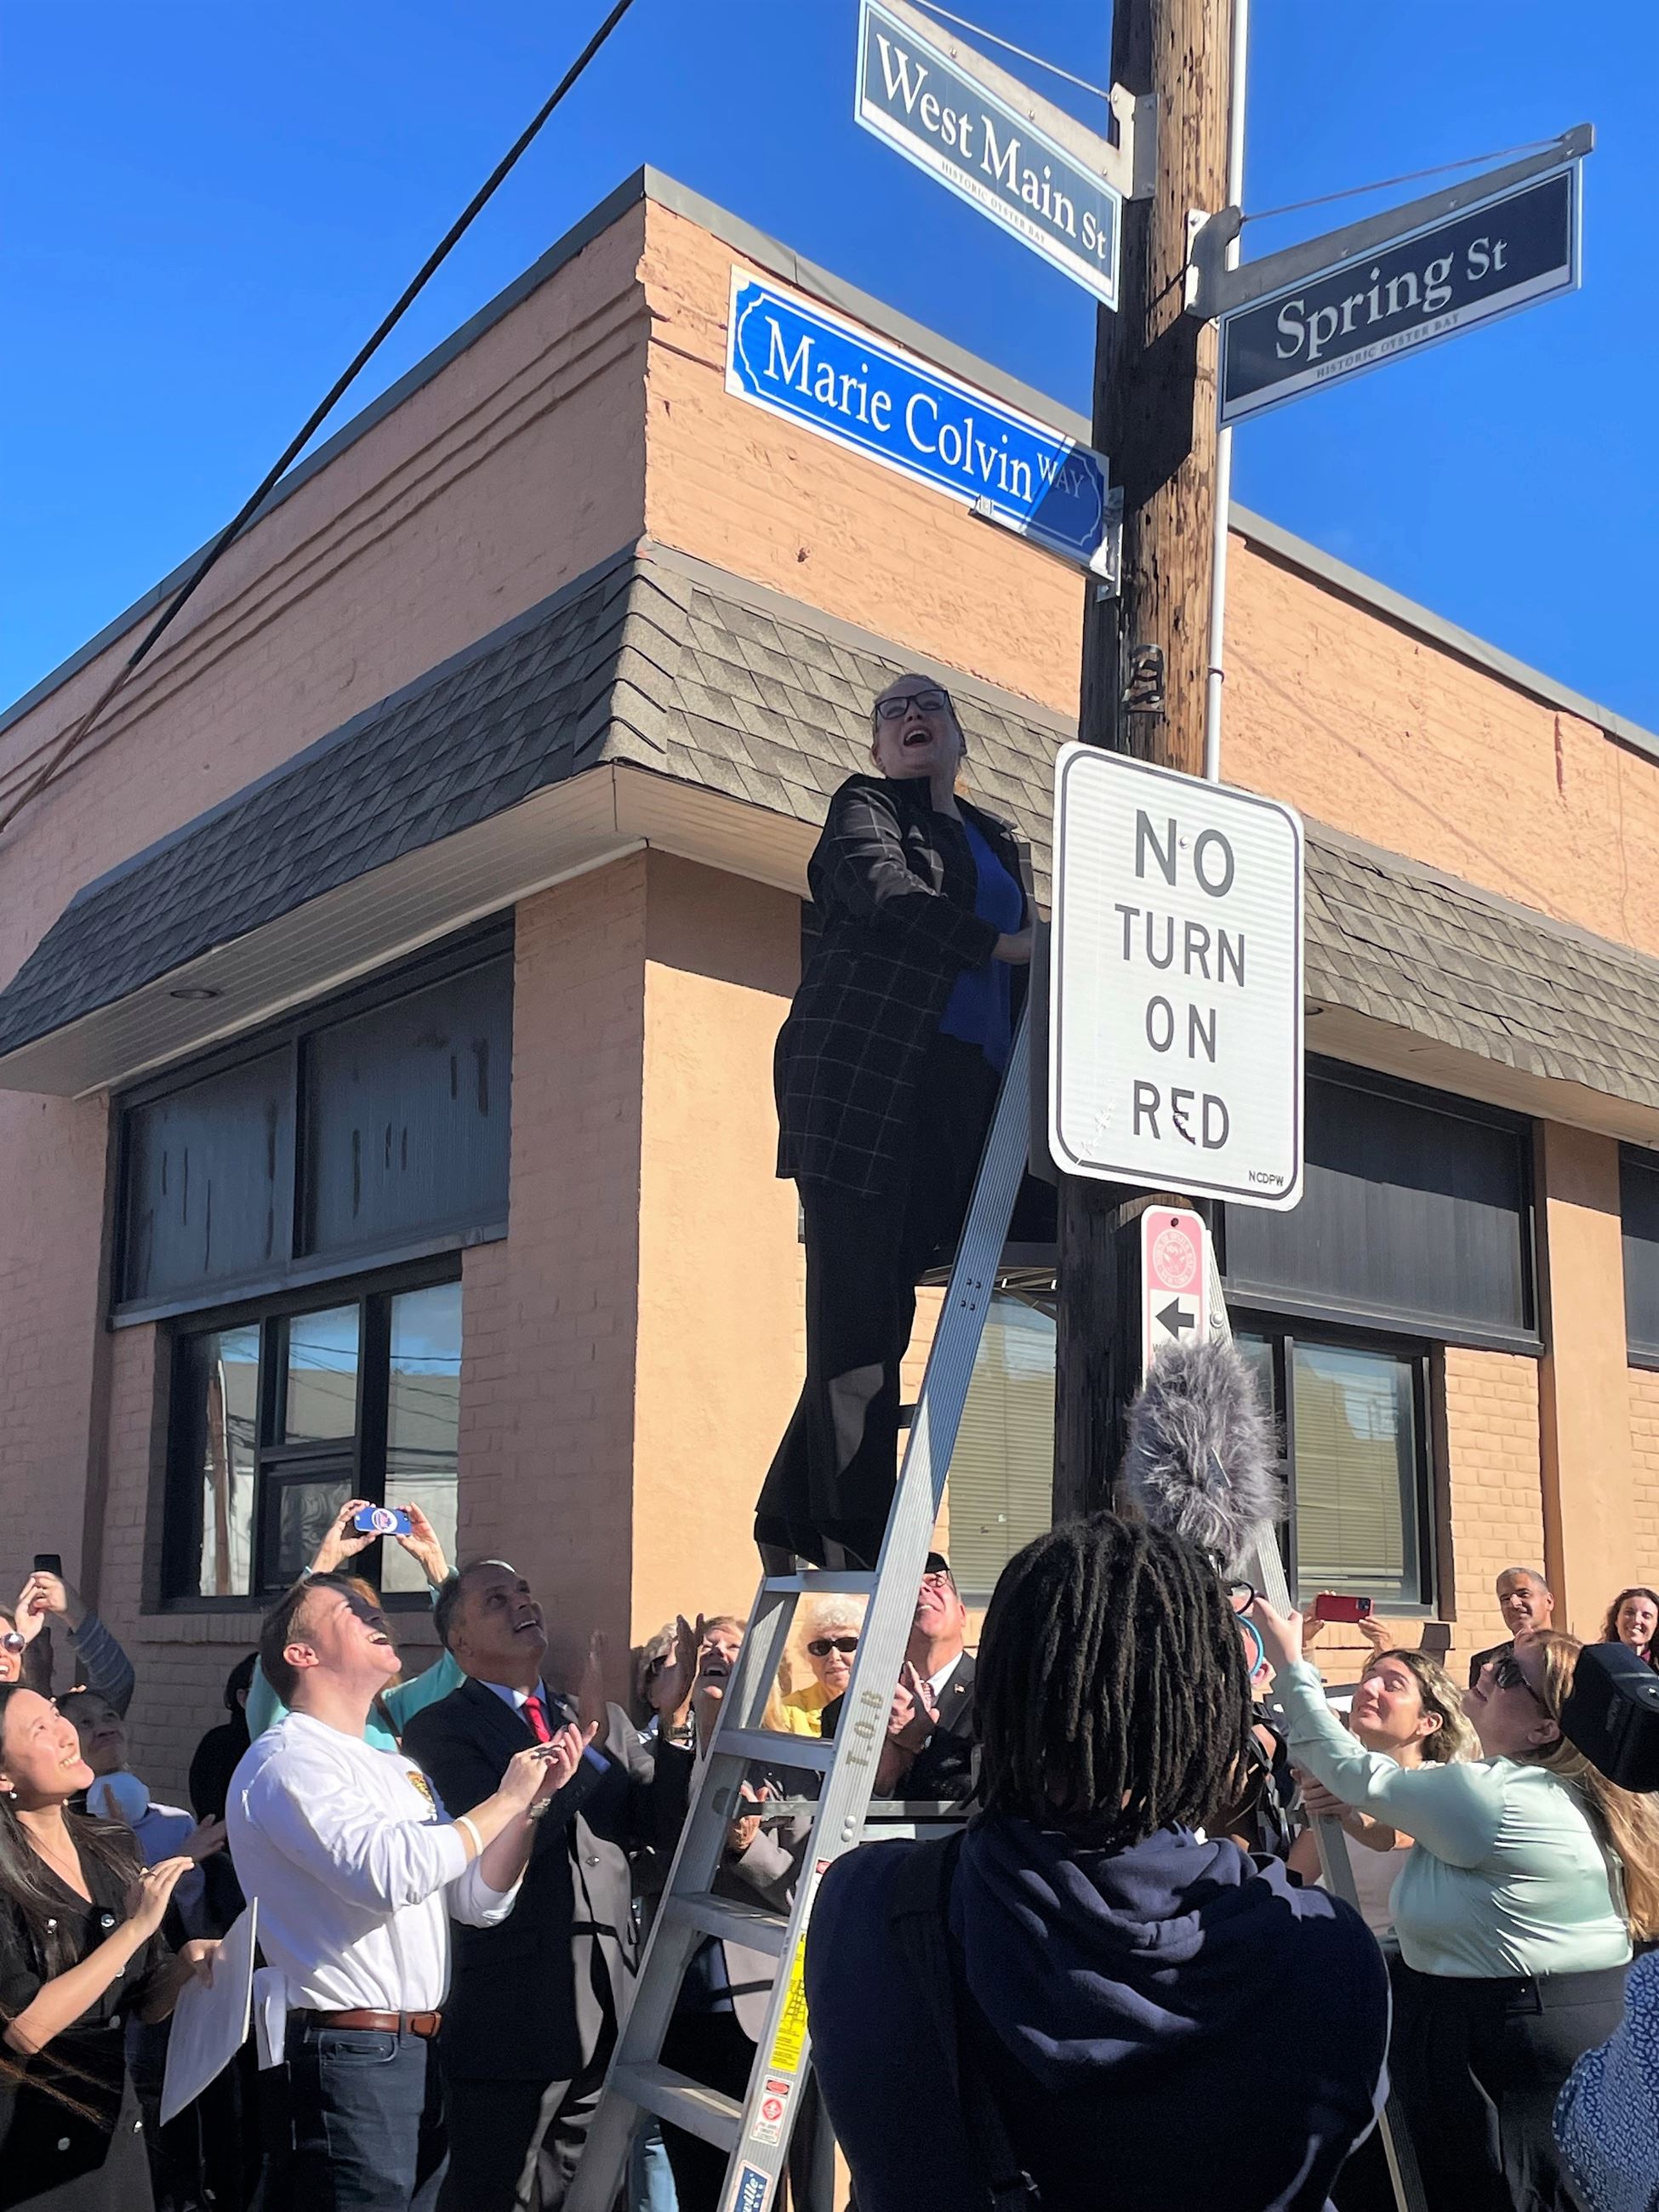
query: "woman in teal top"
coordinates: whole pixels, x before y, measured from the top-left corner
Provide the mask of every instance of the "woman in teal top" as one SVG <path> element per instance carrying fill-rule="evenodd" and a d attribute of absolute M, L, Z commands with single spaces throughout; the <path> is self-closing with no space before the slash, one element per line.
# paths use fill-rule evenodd
<path fill-rule="evenodd" d="M 410 1680 L 401 1681 L 383 1693 L 370 1713 L 364 1739 L 375 1747 L 397 1751 L 402 1733 L 414 1713 L 448 1695 L 465 1678 L 455 1660 L 447 1650 L 434 1663 Z M 305 1572 L 306 1576 L 337 1571 L 378 1539 L 353 1531 L 349 1523 L 368 1501 L 350 1499 L 340 1510 Z M 410 1534 L 394 1539 L 422 1567 L 434 1597 L 448 1571 L 443 1547 L 428 1517 L 413 1504 L 403 1505 L 412 1523 Z M 257 1664 L 245 1707 L 250 1739 L 255 1739 L 286 1717 L 287 1711 Z"/>
<path fill-rule="evenodd" d="M 1299 1616 L 1284 1619 L 1259 1600 L 1252 1612 L 1273 1666 L 1293 1762 L 1338 1796 L 1413 1838 L 1391 1899 L 1401 1957 L 1395 1970 L 1390 2070 L 1411 2130 L 1430 2204 L 1453 2212 L 1572 2212 L 1551 2126 L 1554 2101 L 1577 2057 L 1610 2035 L 1620 2018 L 1632 1936 L 1659 1933 L 1659 1828 L 1644 1802 L 1608 1785 L 1564 1739 L 1558 1722 L 1580 1649 L 1575 1639 L 1547 1631 L 1522 1639 L 1513 1654 L 1487 1664 L 1465 1703 L 1486 1756 L 1465 1764 L 1407 1768 L 1362 1748 L 1328 1707 L 1318 1671 L 1301 1658 Z"/>

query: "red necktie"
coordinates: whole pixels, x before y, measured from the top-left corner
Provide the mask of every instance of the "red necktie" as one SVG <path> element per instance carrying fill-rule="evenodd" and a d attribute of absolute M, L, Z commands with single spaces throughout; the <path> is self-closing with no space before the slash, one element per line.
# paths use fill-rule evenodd
<path fill-rule="evenodd" d="M 538 1743 L 545 1744 L 553 1740 L 544 1706 L 539 1695 L 532 1694 L 527 1697 L 521 1709 L 522 1716 L 529 1725 Z"/>

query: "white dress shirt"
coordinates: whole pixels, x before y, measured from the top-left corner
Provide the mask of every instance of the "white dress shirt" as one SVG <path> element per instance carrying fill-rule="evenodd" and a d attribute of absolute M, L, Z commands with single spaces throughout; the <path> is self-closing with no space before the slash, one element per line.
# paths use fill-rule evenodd
<path fill-rule="evenodd" d="M 289 2008 L 426 2012 L 442 2007 L 451 1967 L 448 1916 L 475 1927 L 496 1924 L 509 1914 L 518 1893 L 491 1888 L 416 1763 L 402 1753 L 381 1750 L 302 1713 L 292 1712 L 255 1741 L 235 1769 L 226 1808 L 230 1847 L 237 1876 L 249 1901 L 258 1900 L 258 1939 L 270 1966 L 281 1977 Z"/>
<path fill-rule="evenodd" d="M 933 1703 L 937 1705 L 945 1688 L 959 1665 L 963 1654 L 960 1651 L 928 1679 L 928 1686 Z"/>

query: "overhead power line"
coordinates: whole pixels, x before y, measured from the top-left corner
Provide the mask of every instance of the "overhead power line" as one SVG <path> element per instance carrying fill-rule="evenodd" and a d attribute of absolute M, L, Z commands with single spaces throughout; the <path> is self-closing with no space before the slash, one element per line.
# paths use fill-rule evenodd
<path fill-rule="evenodd" d="M 965 17 L 934 3 L 934 0 L 916 0 L 916 4 L 932 16 L 969 32 L 996 46 L 1103 100 L 1110 98 L 1107 90 L 1020 46 Z"/>
<path fill-rule="evenodd" d="M 267 498 L 526 152 L 550 117 L 588 67 L 635 1 L 617 0 L 554 89 L 429 255 L 393 305 L 238 512 L 208 547 L 147 632 L 94 701 L 58 742 L 51 754 L 0 813 L 0 834 L 63 769 L 225 552 L 255 517 Z"/>

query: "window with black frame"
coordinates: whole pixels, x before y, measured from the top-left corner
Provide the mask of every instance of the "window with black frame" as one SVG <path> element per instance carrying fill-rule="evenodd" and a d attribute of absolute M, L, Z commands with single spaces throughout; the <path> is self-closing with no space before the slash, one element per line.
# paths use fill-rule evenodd
<path fill-rule="evenodd" d="M 1281 1441 L 1290 1510 L 1284 1534 L 1288 1577 L 1302 1603 L 1324 1590 L 1370 1597 L 1381 1613 L 1431 1608 L 1434 1593 L 1427 1348 L 1424 1346 L 1262 1329 L 1246 1323 L 1235 1340 L 1256 1375 L 1264 1403 L 1271 1407 Z"/>
<path fill-rule="evenodd" d="M 456 1276 L 434 1281 L 428 1273 L 321 1291 L 309 1304 L 290 1298 L 264 1313 L 239 1313 L 210 1328 L 180 1327 L 176 1335 L 166 1542 L 167 1596 L 174 1601 L 256 1601 L 288 1585 L 308 1563 L 331 1522 L 349 1498 L 419 1507 L 452 1557 L 455 1538 L 461 1344 L 461 1284 Z M 400 1547 L 389 1543 L 362 1554 L 362 1571 L 390 1597 L 421 1592 L 422 1572 Z"/>

